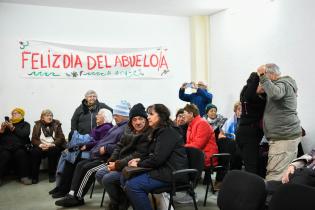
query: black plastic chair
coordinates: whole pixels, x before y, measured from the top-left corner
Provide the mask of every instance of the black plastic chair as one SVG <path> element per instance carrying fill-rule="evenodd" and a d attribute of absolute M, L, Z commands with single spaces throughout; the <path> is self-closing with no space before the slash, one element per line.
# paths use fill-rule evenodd
<path fill-rule="evenodd" d="M 176 192 L 185 191 L 192 197 L 194 205 L 195 210 L 199 210 L 198 209 L 196 201 L 196 194 L 194 191 L 195 188 L 199 179 L 204 168 L 204 155 L 202 151 L 198 149 L 194 148 L 187 147 L 186 150 L 187 155 L 188 159 L 189 169 L 178 170 L 173 172 L 172 175 L 172 183 L 170 187 L 159 188 L 154 190 L 150 192 L 152 195 L 155 210 L 157 209 L 156 202 L 154 195 L 155 194 L 159 194 L 165 192 L 169 193 L 170 195 L 168 210 L 170 210 L 172 205 L 174 206 L 173 200 L 173 196 L 175 196 Z M 177 183 L 176 181 L 177 177 L 183 176 L 184 175 L 189 175 L 189 183 Z"/>
<path fill-rule="evenodd" d="M 92 198 L 92 196 L 94 191 L 96 179 L 95 179 L 91 187 L 90 198 L 91 200 Z M 106 192 L 105 188 L 104 188 L 101 202 L 100 207 L 104 207 L 103 206 L 104 199 Z"/>
<path fill-rule="evenodd" d="M 222 183 L 221 188 L 218 194 L 217 204 L 220 210 L 261 210 L 265 209 L 266 189 L 265 183 L 263 179 L 258 175 L 243 171 L 237 170 L 231 170 L 225 177 Z"/>
<path fill-rule="evenodd" d="M 299 209 L 304 210 L 314 210 L 315 208 L 315 198 L 314 200 L 315 192 L 315 188 L 309 186 L 297 184 L 284 184 L 276 190 L 272 197 L 270 201 L 268 210 L 283 210 L 281 209 L 290 210 L 297 210 Z"/>
<path fill-rule="evenodd" d="M 213 174 L 215 172 L 221 172 L 226 174 L 230 169 L 230 167 L 231 155 L 228 153 L 216 153 L 218 154 L 214 154 L 210 157 L 210 161 L 211 165 L 212 166 L 205 168 L 205 175 L 206 191 L 203 205 L 206 206 L 207 199 L 209 188 L 210 184 L 211 186 L 211 190 L 214 195 L 215 191 L 214 186 L 212 179 L 211 178 L 211 174 Z M 216 166 L 213 165 L 215 157 L 218 161 L 218 165 Z"/>

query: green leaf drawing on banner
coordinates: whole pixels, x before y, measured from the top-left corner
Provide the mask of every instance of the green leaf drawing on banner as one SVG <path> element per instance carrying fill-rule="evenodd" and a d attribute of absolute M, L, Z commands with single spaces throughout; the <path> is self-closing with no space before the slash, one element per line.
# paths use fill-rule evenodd
<path fill-rule="evenodd" d="M 28 45 L 29 47 L 29 42 L 27 41 L 25 42 L 21 41 L 19 42 L 20 46 L 20 49 L 25 49 Z"/>
<path fill-rule="evenodd" d="M 34 71 L 30 73 L 27 75 L 32 76 L 39 77 L 44 76 L 48 76 L 46 77 L 52 76 L 57 77 L 61 75 L 59 75 L 54 72 L 46 72 L 38 71 Z"/>

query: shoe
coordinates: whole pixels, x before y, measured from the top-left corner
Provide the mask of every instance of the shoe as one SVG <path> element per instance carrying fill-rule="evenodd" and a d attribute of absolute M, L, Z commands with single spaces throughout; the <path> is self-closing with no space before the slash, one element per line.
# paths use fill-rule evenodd
<path fill-rule="evenodd" d="M 52 183 L 56 181 L 56 176 L 54 175 L 49 175 L 49 182 Z"/>
<path fill-rule="evenodd" d="M 60 191 L 58 191 L 56 192 L 50 195 L 52 195 L 52 198 L 62 198 L 66 196 L 68 194 Z"/>
<path fill-rule="evenodd" d="M 174 202 L 181 204 L 186 204 L 193 203 L 193 201 L 192 197 L 188 194 L 185 195 L 185 196 L 178 198 L 174 198 Z M 198 202 L 198 199 L 196 195 L 196 202 Z"/>
<path fill-rule="evenodd" d="M 219 191 L 221 187 L 222 182 L 215 181 L 214 186 L 214 191 Z"/>
<path fill-rule="evenodd" d="M 60 188 L 56 187 L 48 192 L 50 193 L 48 194 L 53 194 L 59 191 L 59 189 Z"/>
<path fill-rule="evenodd" d="M 38 179 L 32 179 L 32 184 L 36 184 L 40 181 Z"/>
<path fill-rule="evenodd" d="M 2 178 L 1 180 L 0 178 L 0 186 L 2 186 L 3 182 Z"/>
<path fill-rule="evenodd" d="M 32 184 L 32 180 L 27 177 L 24 177 L 20 179 L 21 183 L 23 183 L 25 185 L 31 185 Z"/>
<path fill-rule="evenodd" d="M 64 198 L 61 199 L 56 201 L 55 204 L 57 206 L 70 207 L 84 205 L 84 199 L 79 199 L 71 195 L 67 194 Z"/>

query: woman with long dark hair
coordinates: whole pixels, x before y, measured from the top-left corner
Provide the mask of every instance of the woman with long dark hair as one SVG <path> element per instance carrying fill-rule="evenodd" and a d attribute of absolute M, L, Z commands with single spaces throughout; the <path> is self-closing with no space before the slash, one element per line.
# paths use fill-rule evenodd
<path fill-rule="evenodd" d="M 155 104 L 147 108 L 149 125 L 153 130 L 149 136 L 150 142 L 148 147 L 149 151 L 149 155 L 143 158 L 133 159 L 129 162 L 128 166 L 150 168 L 153 170 L 135 177 L 129 180 L 125 184 L 127 195 L 135 210 L 151 210 L 152 208 L 147 195 L 149 191 L 158 188 L 168 186 L 171 184 L 172 171 L 188 168 L 188 162 L 185 150 L 183 146 L 183 139 L 180 133 L 173 125 L 173 123 L 170 119 L 170 111 L 164 104 Z M 183 176 L 181 181 L 186 183 L 188 177 Z"/>

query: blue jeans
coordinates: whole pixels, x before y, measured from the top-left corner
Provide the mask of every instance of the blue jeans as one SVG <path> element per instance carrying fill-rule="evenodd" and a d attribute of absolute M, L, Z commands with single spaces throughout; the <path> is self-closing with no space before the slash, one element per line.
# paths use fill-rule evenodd
<path fill-rule="evenodd" d="M 145 173 L 128 180 L 125 185 L 127 194 L 127 195 L 132 204 L 133 204 L 134 210 L 152 210 L 151 204 L 148 197 L 148 193 L 153 190 L 158 188 L 165 187 L 170 185 L 170 183 L 164 182 L 152 178 L 147 174 L 149 173 Z"/>
<path fill-rule="evenodd" d="M 101 169 L 96 172 L 95 177 L 98 183 L 102 185 L 102 180 L 105 174 L 109 173 L 109 170 L 108 172 L 107 168 L 103 169 Z"/>

